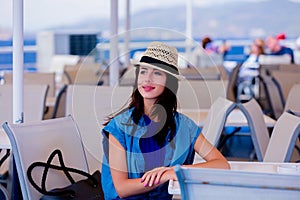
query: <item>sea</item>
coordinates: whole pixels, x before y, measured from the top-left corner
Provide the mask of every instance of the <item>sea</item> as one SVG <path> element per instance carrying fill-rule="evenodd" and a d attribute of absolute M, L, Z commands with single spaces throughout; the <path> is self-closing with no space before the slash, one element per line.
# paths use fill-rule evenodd
<path fill-rule="evenodd" d="M 251 43 L 251 39 L 228 39 L 231 45 L 231 49 L 227 53 L 224 58 L 224 61 L 242 62 L 246 57 L 249 52 L 249 46 Z M 24 39 L 24 71 L 36 71 L 37 53 L 36 38 Z M 0 71 L 4 70 L 8 71 L 12 70 L 13 54 L 13 40 L 0 40 Z M 97 56 L 97 62 L 101 62 L 106 59 L 108 60 L 109 53 L 107 48 L 106 52 L 100 52 Z M 130 42 L 142 43 L 146 43 L 150 41 L 141 39 L 132 41 Z M 130 57 L 132 57 L 137 50 L 142 51 L 146 49 L 144 48 L 142 49 L 135 49 L 130 52 Z M 177 48 L 179 52 L 184 52 L 186 49 L 181 46 Z M 185 41 L 178 41 L 183 43 Z"/>
<path fill-rule="evenodd" d="M 34 39 L 27 39 L 25 40 L 24 41 L 24 69 L 28 71 L 35 71 L 36 69 L 36 59 L 37 55 L 36 50 L 36 40 Z M 13 55 L 12 51 L 13 47 L 13 43 L 12 40 L 0 40 L 0 70 L 12 70 Z"/>

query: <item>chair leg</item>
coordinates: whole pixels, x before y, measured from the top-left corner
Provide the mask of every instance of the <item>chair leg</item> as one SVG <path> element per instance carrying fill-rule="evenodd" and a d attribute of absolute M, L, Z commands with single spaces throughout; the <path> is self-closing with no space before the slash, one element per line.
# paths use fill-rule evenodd
<path fill-rule="evenodd" d="M 10 156 L 10 149 L 6 149 L 6 153 L 4 154 L 0 160 L 0 167 L 6 159 Z M 0 153 L 2 150 L 3 149 L 0 149 Z"/>
<path fill-rule="evenodd" d="M 6 200 L 10 200 L 10 196 L 9 193 L 5 187 L 1 184 L 0 185 L 0 199 Z"/>
<path fill-rule="evenodd" d="M 12 196 L 11 199 L 14 200 L 22 200 L 23 198 L 22 199 L 22 194 L 19 180 L 17 171 L 15 162 L 13 157 L 12 155 L 13 160 L 12 158 L 11 160 L 12 160 L 11 166 L 11 170 L 12 172 L 10 178 L 11 176 L 11 192 Z"/>
<path fill-rule="evenodd" d="M 300 147 L 296 145 L 295 144 L 295 149 L 296 149 L 299 155 L 300 155 Z"/>
<path fill-rule="evenodd" d="M 249 159 L 250 161 L 254 161 L 257 160 L 255 149 L 254 148 L 250 154 Z"/>
<path fill-rule="evenodd" d="M 10 155 L 10 149 L 0 149 L 1 156 L 0 163 L 0 168 L 1 166 L 0 173 L 0 184 L 5 190 L 5 191 L 0 188 L 1 193 L 0 195 L 0 199 L 4 198 L 4 196 L 6 196 L 7 189 L 6 189 L 9 183 L 9 169 Z"/>
<path fill-rule="evenodd" d="M 0 183 L 1 181 L 0 188 L 0 199 L 15 199 L 10 197 L 14 196 L 13 195 L 12 190 L 12 183 L 13 185 L 12 176 L 13 176 L 12 169 L 12 160 L 13 162 L 11 151 L 10 149 L 1 149 L 1 151 L 2 151 L 6 153 L 2 153 L 2 156 L 0 160 L 1 171 L 0 176 Z"/>

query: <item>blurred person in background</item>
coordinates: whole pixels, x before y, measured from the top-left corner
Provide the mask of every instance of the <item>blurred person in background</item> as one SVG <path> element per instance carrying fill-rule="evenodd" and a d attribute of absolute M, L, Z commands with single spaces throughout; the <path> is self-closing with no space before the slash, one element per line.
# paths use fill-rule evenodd
<path fill-rule="evenodd" d="M 250 49 L 250 53 L 247 58 L 243 63 L 240 69 L 239 74 L 239 80 L 240 82 L 247 81 L 252 81 L 253 78 L 258 76 L 258 71 L 259 65 L 258 60 L 260 55 L 265 54 L 265 44 L 263 39 L 259 38 L 258 38 L 253 41 L 253 42 Z"/>
<path fill-rule="evenodd" d="M 225 56 L 227 51 L 231 48 L 229 43 L 225 41 L 220 45 L 216 45 L 213 40 L 210 37 L 206 36 L 204 37 L 203 37 L 200 43 L 194 49 L 192 53 L 191 59 L 189 61 L 192 66 L 199 67 L 206 67 L 214 65 L 212 64 L 218 65 L 223 62 Z"/>
<path fill-rule="evenodd" d="M 237 82 L 238 95 L 243 94 L 244 94 L 248 95 L 250 99 L 254 94 L 253 88 L 255 83 L 255 79 L 259 74 L 259 61 L 258 63 L 259 56 L 265 54 L 265 44 L 263 39 L 259 38 L 258 38 L 253 41 L 253 42 L 251 46 L 250 53 L 247 58 L 243 63 L 239 70 Z"/>
<path fill-rule="evenodd" d="M 289 55 L 291 59 L 291 63 L 294 63 L 294 54 L 292 49 L 288 47 L 286 47 L 280 44 L 280 38 L 281 40 L 283 36 L 279 35 L 278 37 L 272 36 L 268 36 L 265 41 L 267 49 L 269 50 L 269 55 Z"/>
<path fill-rule="evenodd" d="M 297 50 L 300 50 L 300 35 L 296 40 L 296 46 Z"/>
<path fill-rule="evenodd" d="M 209 54 L 212 53 L 225 54 L 227 50 L 231 49 L 230 48 L 230 44 L 226 42 L 223 42 L 225 43 L 219 46 L 217 46 L 213 44 L 213 40 L 209 37 L 207 36 L 203 38 L 201 42 L 202 46 L 202 47 L 205 51 L 205 52 Z"/>

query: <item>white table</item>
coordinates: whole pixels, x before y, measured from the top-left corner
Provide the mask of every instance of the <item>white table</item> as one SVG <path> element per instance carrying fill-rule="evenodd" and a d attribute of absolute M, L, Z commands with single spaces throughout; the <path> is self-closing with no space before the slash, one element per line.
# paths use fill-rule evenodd
<path fill-rule="evenodd" d="M 299 175 L 300 175 L 300 163 L 291 163 L 285 162 L 287 163 L 266 162 L 253 162 L 233 161 L 229 161 L 229 162 L 231 169 L 232 170 L 237 171 L 241 171 L 256 172 L 267 173 L 284 174 L 288 174 L 288 171 L 290 171 L 290 174 Z M 285 168 L 287 168 L 286 173 L 284 171 Z"/>
<path fill-rule="evenodd" d="M 299 176 L 299 180 L 300 178 L 300 163 L 283 163 L 261 162 L 253 162 L 233 161 L 229 161 L 229 162 L 231 169 L 229 170 L 235 171 L 250 172 L 254 175 L 258 173 L 276 174 L 280 174 L 284 176 L 289 177 Z M 170 182 L 169 180 L 169 187 L 168 189 L 169 193 L 174 195 L 174 199 L 180 199 L 180 190 L 179 183 L 176 181 L 171 180 Z"/>

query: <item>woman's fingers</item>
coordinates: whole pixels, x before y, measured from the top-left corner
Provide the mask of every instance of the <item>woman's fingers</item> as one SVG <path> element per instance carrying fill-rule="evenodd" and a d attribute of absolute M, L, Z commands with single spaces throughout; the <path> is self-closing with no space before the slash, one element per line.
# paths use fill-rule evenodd
<path fill-rule="evenodd" d="M 169 168 L 165 168 L 161 170 L 160 170 L 157 175 L 155 179 L 155 184 L 159 184 L 162 176 Z"/>
<path fill-rule="evenodd" d="M 157 171 L 156 173 L 156 169 L 153 169 L 153 170 L 146 172 L 143 176 L 141 182 L 143 182 L 145 187 L 148 186 L 150 186 L 151 187 L 153 183 L 153 181 L 155 178 Z"/>
<path fill-rule="evenodd" d="M 145 188 L 147 186 L 151 187 L 155 184 L 159 184 L 162 176 L 169 168 L 167 167 L 159 167 L 147 172 L 142 176 L 141 181 L 141 182 L 144 183 Z"/>
<path fill-rule="evenodd" d="M 153 173 L 150 177 L 148 184 L 149 187 L 152 187 L 153 185 L 153 181 L 154 183 L 155 177 L 158 175 L 155 173 Z"/>

